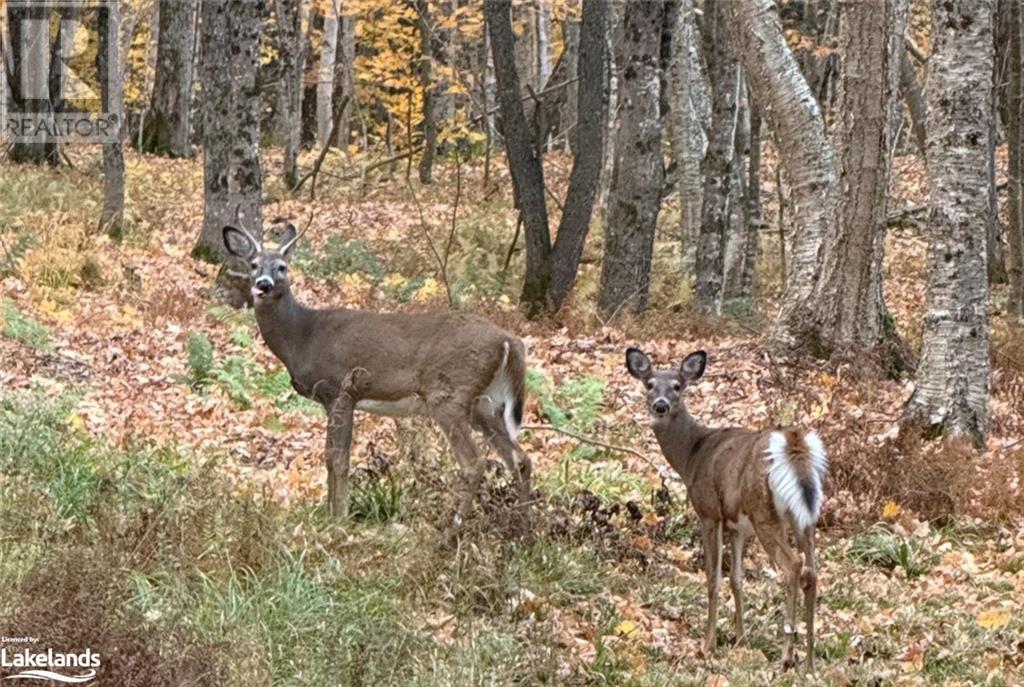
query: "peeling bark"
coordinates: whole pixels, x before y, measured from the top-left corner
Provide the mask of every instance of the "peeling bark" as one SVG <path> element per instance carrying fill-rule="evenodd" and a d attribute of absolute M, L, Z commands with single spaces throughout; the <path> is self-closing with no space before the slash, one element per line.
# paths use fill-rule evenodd
<path fill-rule="evenodd" d="M 989 292 L 986 270 L 986 226 L 989 210 L 986 162 L 989 132 L 988 119 L 991 113 L 993 52 L 993 0 L 936 0 L 933 4 L 933 49 L 928 66 L 928 143 L 927 166 L 929 186 L 927 274 L 928 278 L 921 359 L 917 372 L 916 387 L 905 408 L 905 419 L 922 424 L 930 434 L 965 434 L 982 446 L 987 431 L 990 372 Z"/>
<path fill-rule="evenodd" d="M 765 119 L 779 144 L 782 168 L 792 191 L 792 219 L 797 233 L 788 259 L 786 285 L 781 309 L 770 336 L 774 344 L 792 348 L 800 343 L 800 335 L 818 274 L 821 247 L 829 222 L 836 192 L 836 168 L 831 145 L 827 139 L 820 109 L 784 38 L 775 3 L 771 0 L 749 0 L 727 3 L 751 95 L 762 108 Z"/>

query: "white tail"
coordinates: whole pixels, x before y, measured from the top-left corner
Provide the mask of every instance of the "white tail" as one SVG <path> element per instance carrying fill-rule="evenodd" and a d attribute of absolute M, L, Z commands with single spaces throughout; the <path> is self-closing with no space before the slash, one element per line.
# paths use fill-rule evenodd
<path fill-rule="evenodd" d="M 805 447 L 790 447 L 785 433 L 774 431 L 769 436 L 769 443 L 765 453 L 769 461 L 768 478 L 776 511 L 782 517 L 791 517 L 795 526 L 800 529 L 811 527 L 817 522 L 822 502 L 824 476 L 827 471 L 827 457 L 822 442 L 816 432 L 810 431 L 801 438 Z M 807 460 L 798 461 L 793 459 L 794 454 L 801 456 L 806 453 Z"/>

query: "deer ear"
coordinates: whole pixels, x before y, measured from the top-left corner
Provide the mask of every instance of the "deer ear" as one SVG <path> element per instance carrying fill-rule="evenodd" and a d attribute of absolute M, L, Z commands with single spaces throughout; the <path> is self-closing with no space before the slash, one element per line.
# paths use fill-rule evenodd
<path fill-rule="evenodd" d="M 297 236 L 297 228 L 289 222 L 282 231 L 281 239 L 279 244 L 282 248 L 282 253 L 286 259 L 290 259 L 295 247 Z"/>
<path fill-rule="evenodd" d="M 706 366 L 707 358 L 706 351 L 700 350 L 690 354 L 683 360 L 679 370 L 679 375 L 682 380 L 688 382 L 692 382 L 698 380 L 703 374 Z"/>
<path fill-rule="evenodd" d="M 645 380 L 651 377 L 652 371 L 652 366 L 649 358 L 642 350 L 632 347 L 627 349 L 626 354 L 626 365 L 627 369 L 632 376 L 640 380 Z"/>
<path fill-rule="evenodd" d="M 258 250 L 251 238 L 241 231 L 231 226 L 224 226 L 222 232 L 225 247 L 230 254 L 245 259 L 251 258 Z"/>

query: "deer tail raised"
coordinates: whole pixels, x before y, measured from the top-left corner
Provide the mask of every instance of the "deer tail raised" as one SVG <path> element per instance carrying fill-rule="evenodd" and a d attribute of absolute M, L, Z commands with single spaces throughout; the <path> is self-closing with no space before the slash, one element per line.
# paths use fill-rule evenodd
<path fill-rule="evenodd" d="M 772 432 L 769 437 L 769 445 L 765 452 L 766 458 L 770 463 L 768 470 L 768 480 L 776 511 L 783 518 L 790 517 L 797 528 L 804 529 L 813 526 L 818 519 L 823 499 L 823 485 L 828 463 L 823 444 L 816 432 L 802 433 L 793 429 Z"/>

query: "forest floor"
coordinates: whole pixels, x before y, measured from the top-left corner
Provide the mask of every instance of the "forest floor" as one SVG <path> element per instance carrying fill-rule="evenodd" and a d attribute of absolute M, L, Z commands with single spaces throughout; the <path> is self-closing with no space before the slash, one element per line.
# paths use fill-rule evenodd
<path fill-rule="evenodd" d="M 202 161 L 171 161 L 128 154 L 127 237 L 119 244 L 95 232 L 101 194 L 98 158 L 83 151 L 71 170 L 0 166 L 0 581 L 0 635 L 36 635 L 59 651 L 92 649 L 103 655 L 102 684 L 312 685 L 317 684 L 542 684 L 713 685 L 814 684 L 1023 684 L 1024 654 L 1024 336 L 995 312 L 991 435 L 982 454 L 958 442 L 926 442 L 896 430 L 911 382 L 881 377 L 868 360 L 773 359 L 760 344 L 781 286 L 775 189 L 766 184 L 766 230 L 756 302 L 730 301 L 721 320 L 693 315 L 689 284 L 678 278 L 677 208 L 667 201 L 659 227 L 649 314 L 604 325 L 594 310 L 602 230 L 595 223 L 573 302 L 554 320 L 529 323 L 514 308 L 523 254 L 504 264 L 515 228 L 508 173 L 498 164 L 485 187 L 480 164 L 441 163 L 435 186 L 407 185 L 401 165 L 389 179 L 339 180 L 367 161 L 331 157 L 311 203 L 305 190 L 289 199 L 275 176 L 280 160 L 268 154 L 265 215 L 312 225 L 294 260 L 293 289 L 304 303 L 406 311 L 458 308 L 483 314 L 525 338 L 529 351 L 527 425 L 549 424 L 631 452 L 583 444 L 561 433 L 528 429 L 520 438 L 535 464 L 534 538 L 520 537 L 509 485 L 495 468 L 478 512 L 455 545 L 447 537 L 459 481 L 442 436 L 426 421 L 358 417 L 352 521 L 341 525 L 324 515 L 323 414 L 293 393 L 283 370 L 260 340 L 250 311 L 228 311 L 207 299 L 216 268 L 188 257 L 202 222 Z M 751 545 L 746 567 L 747 645 L 734 649 L 730 591 L 722 589 L 718 653 L 707 658 L 700 651 L 706 608 L 699 535 L 681 483 L 663 460 L 648 426 L 642 392 L 622 364 L 626 345 L 645 347 L 659 365 L 674 364 L 696 347 L 710 351 L 708 374 L 686 399 L 691 412 L 706 425 L 800 423 L 822 433 L 833 469 L 819 532 L 819 605 L 815 675 L 779 670 L 782 593 L 760 545 Z M 886 296 L 897 327 L 913 351 L 919 343 L 924 291 L 924 185 L 919 161 L 900 157 L 886 267 Z M 569 163 L 552 155 L 547 171 L 550 188 L 564 189 Z M 430 245 L 441 253 L 454 226 L 449 268 L 442 273 Z"/>

